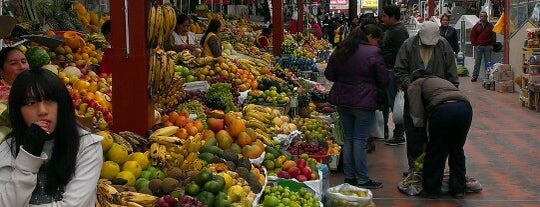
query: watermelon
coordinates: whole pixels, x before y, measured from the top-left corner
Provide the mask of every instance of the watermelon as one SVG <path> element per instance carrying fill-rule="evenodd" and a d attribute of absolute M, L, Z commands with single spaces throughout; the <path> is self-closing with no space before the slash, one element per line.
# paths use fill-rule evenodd
<path fill-rule="evenodd" d="M 41 47 L 38 46 L 30 48 L 25 55 L 29 64 L 30 68 L 39 68 L 50 63 L 50 57 L 45 49 Z"/>

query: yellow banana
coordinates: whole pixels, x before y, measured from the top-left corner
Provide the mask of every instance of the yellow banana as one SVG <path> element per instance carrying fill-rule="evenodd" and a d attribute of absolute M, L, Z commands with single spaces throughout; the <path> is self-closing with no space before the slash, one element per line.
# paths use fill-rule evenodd
<path fill-rule="evenodd" d="M 109 134 L 113 137 L 114 141 L 115 142 L 125 147 L 129 154 L 133 152 L 133 148 L 131 144 L 121 136 L 113 132 L 109 132 Z"/>
<path fill-rule="evenodd" d="M 178 145 L 182 145 L 183 142 L 184 141 L 177 137 L 166 136 L 156 135 L 151 135 L 150 138 L 150 140 L 158 143 L 164 145 L 171 146 Z"/>
<path fill-rule="evenodd" d="M 161 6 L 161 7 L 163 19 L 163 26 L 164 30 L 163 31 L 166 38 L 169 33 L 168 34 L 168 30 L 170 26 L 170 20 L 168 16 L 169 15 L 168 12 L 169 12 L 166 6 L 164 5 Z"/>
<path fill-rule="evenodd" d="M 163 10 L 161 6 L 159 6 L 158 5 L 156 14 L 157 22 L 156 20 L 157 36 L 157 41 L 156 41 L 158 45 L 162 45 L 163 41 L 163 26 L 164 22 L 163 15 Z"/>
<path fill-rule="evenodd" d="M 132 202 L 143 205 L 152 205 L 157 199 L 157 197 L 155 196 L 150 195 L 136 192 L 126 191 L 120 193 L 123 200 L 130 202 Z"/>
<path fill-rule="evenodd" d="M 152 6 L 150 9 L 149 15 L 148 15 L 147 36 L 147 40 L 149 44 L 152 44 L 154 35 L 155 35 L 154 27 L 155 21 L 155 16 L 156 10 L 155 6 Z"/>
<path fill-rule="evenodd" d="M 158 129 L 151 134 L 152 137 L 152 135 L 157 136 L 170 136 L 174 134 L 178 131 L 179 127 L 177 126 L 168 126 Z"/>

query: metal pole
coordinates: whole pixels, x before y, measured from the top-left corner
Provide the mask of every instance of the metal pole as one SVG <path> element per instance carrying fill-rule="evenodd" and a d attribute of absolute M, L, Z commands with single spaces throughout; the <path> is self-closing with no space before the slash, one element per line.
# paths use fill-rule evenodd
<path fill-rule="evenodd" d="M 465 33 L 466 34 L 465 22 L 463 19 L 461 22 L 460 37 L 461 35 L 460 40 L 461 44 L 460 46 L 462 51 L 464 55 L 465 58 L 466 50 L 465 44 L 466 42 L 466 37 Z"/>

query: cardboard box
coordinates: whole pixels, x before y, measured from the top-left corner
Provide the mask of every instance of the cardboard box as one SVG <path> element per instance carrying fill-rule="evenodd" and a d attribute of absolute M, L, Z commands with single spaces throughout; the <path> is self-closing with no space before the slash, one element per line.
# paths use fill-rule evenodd
<path fill-rule="evenodd" d="M 495 84 L 495 90 L 502 93 L 513 93 L 514 91 L 514 87 L 513 89 L 514 84 L 513 80 L 509 80 L 507 81 L 497 81 Z"/>
<path fill-rule="evenodd" d="M 496 81 L 504 81 L 513 80 L 513 72 L 510 65 L 506 64 L 500 64 L 497 68 L 495 72 L 493 73 L 495 82 Z"/>

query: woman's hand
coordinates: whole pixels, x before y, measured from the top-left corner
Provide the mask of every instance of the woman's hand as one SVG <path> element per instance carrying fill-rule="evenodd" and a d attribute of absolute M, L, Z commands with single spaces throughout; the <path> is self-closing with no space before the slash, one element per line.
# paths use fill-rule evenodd
<path fill-rule="evenodd" d="M 29 127 L 27 128 L 23 134 L 22 143 L 24 149 L 29 153 L 33 155 L 38 157 L 40 156 L 43 149 L 44 142 L 45 140 L 49 140 L 50 136 L 47 132 L 48 128 L 48 123 L 43 121 L 39 121 L 34 123 Z"/>

